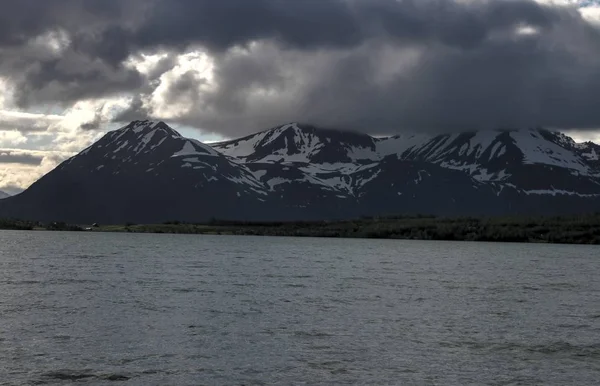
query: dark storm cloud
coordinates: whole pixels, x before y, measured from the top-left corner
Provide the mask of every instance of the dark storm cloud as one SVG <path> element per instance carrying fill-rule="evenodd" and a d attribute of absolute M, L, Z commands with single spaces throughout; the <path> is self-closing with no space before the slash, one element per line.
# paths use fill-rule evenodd
<path fill-rule="evenodd" d="M 454 1 L 450 0 L 135 0 L 4 0 L 0 23 L 0 76 L 8 77 L 15 85 L 17 103 L 22 106 L 53 101 L 66 102 L 127 92 L 133 93 L 132 104 L 115 119 L 121 120 L 153 114 L 145 102 L 161 83 L 159 77 L 175 65 L 175 53 L 197 48 L 209 51 L 215 62 L 214 87 L 200 87 L 208 80 L 191 70 L 168 86 L 164 96 L 168 104 L 193 104 L 177 121 L 231 136 L 292 120 L 309 121 L 315 124 L 387 132 L 403 129 L 440 130 L 506 126 L 600 127 L 600 112 L 594 100 L 600 88 L 600 41 L 598 29 L 583 19 L 574 8 L 546 6 L 529 0 Z M 170 52 L 146 77 L 123 65 L 125 60 L 142 52 L 154 53 Z M 42 47 L 31 46 L 31 38 L 61 29 L 68 37 L 65 50 L 59 56 Z M 527 27 L 536 32 L 528 35 L 515 33 L 518 27 Z M 90 130 L 101 125 L 91 121 Z"/>
<path fill-rule="evenodd" d="M 16 152 L 4 150 L 0 150 L 0 164 L 5 163 L 17 164 L 32 165 L 36 166 L 40 165 L 44 157 L 36 155 L 20 152 Z"/>
<path fill-rule="evenodd" d="M 404 43 L 419 44 L 438 41 L 447 44 L 467 47 L 480 43 L 493 31 L 522 24 L 543 28 L 550 27 L 564 16 L 554 9 L 527 0 L 501 0 L 458 2 L 450 0 L 304 0 L 227 0 L 223 1 L 203 0 L 155 0 L 149 11 L 149 17 L 135 30 L 115 35 L 116 31 L 109 29 L 106 36 L 112 41 L 119 36 L 121 41 L 137 47 L 173 47 L 197 44 L 218 51 L 223 51 L 233 46 L 244 45 L 254 40 L 275 39 L 287 47 L 304 49 L 353 47 L 368 39 L 384 36 Z"/>
<path fill-rule="evenodd" d="M 275 50 L 255 49 L 245 55 L 227 54 L 218 57 L 216 75 L 219 88 L 202 99 L 209 107 L 197 110 L 184 118 L 184 123 L 213 128 L 229 136 L 239 135 L 240 128 L 249 132 L 289 121 L 303 121 L 331 127 L 346 128 L 381 134 L 407 130 L 432 131 L 456 131 L 504 127 L 599 128 L 600 112 L 595 94 L 600 90 L 600 50 L 598 32 L 574 13 L 555 10 L 555 14 L 538 20 L 555 20 L 552 26 L 541 23 L 537 33 L 519 35 L 512 29 L 497 29 L 488 33 L 489 37 L 477 44 L 459 45 L 455 44 L 401 45 L 388 41 L 366 44 L 351 51 L 331 51 L 326 55 L 306 53 L 291 55 Z M 262 98 L 251 91 L 260 90 L 277 90 L 283 98 L 266 99 L 263 103 L 255 103 Z M 288 68 L 294 69 L 291 75 L 285 73 Z"/>
<path fill-rule="evenodd" d="M 144 81 L 136 71 L 123 67 L 122 62 L 128 55 L 113 30 L 126 28 L 136 19 L 134 10 L 144 3 L 134 0 L 128 1 L 106 0 L 4 0 L 0 17 L 0 75 L 14 84 L 15 104 L 24 107 L 38 103 L 68 103 L 85 98 L 99 97 L 129 90 L 136 90 Z M 65 47 L 57 53 L 44 41 L 35 40 L 51 34 L 63 38 L 61 42 Z"/>
<path fill-rule="evenodd" d="M 90 57 L 70 53 L 60 58 L 54 59 L 42 60 L 29 67 L 21 74 L 16 76 L 17 84 L 14 95 L 15 103 L 20 106 L 27 106 L 31 104 L 56 101 L 71 102 L 83 99 L 107 96 L 120 92 L 136 90 L 142 86 L 145 80 L 137 71 L 121 66 L 111 67 L 102 62 L 95 60 Z"/>
<path fill-rule="evenodd" d="M 149 19 L 135 34 L 139 44 L 144 46 L 163 45 L 170 47 L 185 44 L 198 43 L 215 50 L 224 50 L 232 46 L 245 44 L 253 40 L 269 38 L 277 38 L 294 47 L 307 47 L 339 45 L 347 46 L 356 44 L 361 38 L 361 30 L 360 21 L 347 0 L 305 1 L 277 0 L 227 0 L 223 1 L 203 0 L 157 0 L 152 8 Z"/>
<path fill-rule="evenodd" d="M 74 32 L 104 26 L 112 22 L 125 23 L 127 19 L 134 19 L 136 14 L 134 10 L 139 9 L 142 2 L 138 0 L 46 0 L 42 1 L 36 0 L 2 0 L 2 13 L 0 13 L 0 46 L 25 44 L 30 39 L 55 29 L 59 28 Z"/>

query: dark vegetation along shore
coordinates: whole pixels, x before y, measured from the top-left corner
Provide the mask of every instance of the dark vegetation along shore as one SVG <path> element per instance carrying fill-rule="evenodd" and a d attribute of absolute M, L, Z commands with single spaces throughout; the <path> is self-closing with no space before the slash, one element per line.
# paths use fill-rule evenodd
<path fill-rule="evenodd" d="M 71 225 L 63 223 L 53 223 L 45 224 L 14 220 L 0 220 L 0 229 L 27 230 L 46 230 L 154 233 L 239 235 L 274 236 L 317 237 L 368 238 L 430 240 L 447 240 L 550 243 L 581 244 L 600 244 L 600 213 L 580 216 L 477 218 L 472 217 L 452 218 L 425 216 L 370 218 L 342 221 L 298 222 L 242 222 L 215 220 L 202 224 L 193 224 L 174 221 L 158 224 L 97 225 L 91 226 Z"/>

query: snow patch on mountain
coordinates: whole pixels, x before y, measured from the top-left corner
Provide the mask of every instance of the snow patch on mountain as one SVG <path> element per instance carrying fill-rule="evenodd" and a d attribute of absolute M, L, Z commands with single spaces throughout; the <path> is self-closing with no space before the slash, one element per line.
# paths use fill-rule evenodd
<path fill-rule="evenodd" d="M 253 187 L 258 188 L 264 188 L 264 186 L 260 181 L 256 180 L 252 174 L 248 173 L 249 174 L 243 174 L 239 176 L 227 176 L 226 178 L 231 181 L 238 184 L 247 184 Z"/>
<path fill-rule="evenodd" d="M 132 124 L 130 128 L 133 132 L 138 133 L 139 133 L 145 130 L 145 129 L 150 128 L 150 130 L 154 129 L 158 123 L 159 122 L 147 121 L 137 121 Z"/>
<path fill-rule="evenodd" d="M 590 152 L 586 153 L 582 153 L 582 156 L 589 160 L 595 161 L 599 160 L 599 155 L 597 154 L 595 149 L 591 149 Z"/>
<path fill-rule="evenodd" d="M 257 146 L 264 138 L 269 132 L 262 132 L 238 140 L 233 142 L 229 142 L 226 144 L 220 145 L 219 143 L 211 145 L 215 148 L 220 152 L 225 155 L 236 158 L 243 158 L 248 156 L 252 154 L 255 150 Z"/>
<path fill-rule="evenodd" d="M 591 142 L 585 142 L 583 143 L 578 143 L 574 145 L 574 146 L 582 157 L 588 161 L 600 161 L 600 145 L 595 144 Z"/>
<path fill-rule="evenodd" d="M 267 171 L 265 170 L 258 170 L 253 173 L 256 179 L 257 178 L 258 180 L 262 180 L 262 176 L 263 178 L 267 173 Z"/>
<path fill-rule="evenodd" d="M 527 195 L 548 195 L 555 196 L 559 195 L 576 196 L 584 198 L 600 197 L 600 194 L 582 194 L 577 192 L 558 189 L 541 189 L 539 190 L 519 190 Z"/>
<path fill-rule="evenodd" d="M 472 155 L 474 151 L 477 158 L 478 158 L 496 141 L 499 134 L 499 131 L 484 130 L 476 133 L 469 141 L 471 145 L 471 153 L 468 155 Z M 492 157 L 495 152 L 492 151 Z M 498 142 L 496 145 L 501 146 Z M 493 148 L 492 150 L 496 150 Z"/>
<path fill-rule="evenodd" d="M 375 160 L 380 158 L 375 151 L 375 139 L 365 134 L 351 133 L 325 129 L 320 129 L 310 126 L 297 123 L 291 123 L 279 127 L 235 140 L 212 144 L 212 146 L 223 154 L 237 159 L 243 162 L 290 163 L 324 163 L 329 159 L 342 160 L 350 163 L 366 159 Z"/>
<path fill-rule="evenodd" d="M 378 138 L 376 143 L 377 149 L 377 154 L 381 157 L 392 155 L 400 156 L 405 152 L 410 149 L 421 146 L 431 140 L 432 136 L 427 135 L 413 134 L 408 135 L 404 134 L 391 137 Z"/>
<path fill-rule="evenodd" d="M 365 186 L 367 184 L 372 181 L 380 175 L 381 171 L 382 170 L 377 170 L 377 171 L 371 174 L 372 175 L 366 178 L 360 178 L 357 182 L 358 187 L 361 188 Z"/>
<path fill-rule="evenodd" d="M 156 129 L 151 129 L 153 130 L 145 134 L 134 149 L 137 155 L 138 154 L 145 148 L 152 139 L 156 132 Z"/>
<path fill-rule="evenodd" d="M 275 187 L 279 185 L 287 183 L 291 183 L 291 181 L 290 180 L 279 177 L 275 177 L 277 178 L 272 178 L 267 181 L 267 185 L 269 186 L 270 190 L 274 190 Z"/>
<path fill-rule="evenodd" d="M 584 163 L 584 161 L 573 152 L 552 142 L 545 139 L 538 130 L 520 130 L 510 132 L 510 136 L 514 139 L 517 147 L 522 151 L 524 158 L 523 162 L 526 164 L 543 164 L 571 169 L 587 176 L 591 172 L 590 167 Z"/>
<path fill-rule="evenodd" d="M 191 141 L 185 141 L 181 150 L 173 154 L 172 157 L 187 156 L 196 155 L 200 154 L 204 155 L 204 153 L 198 152 L 198 151 Z"/>
<path fill-rule="evenodd" d="M 120 143 L 118 148 L 113 151 L 113 153 L 117 153 L 121 151 L 123 149 L 129 145 L 129 141 L 122 141 L 124 142 Z"/>

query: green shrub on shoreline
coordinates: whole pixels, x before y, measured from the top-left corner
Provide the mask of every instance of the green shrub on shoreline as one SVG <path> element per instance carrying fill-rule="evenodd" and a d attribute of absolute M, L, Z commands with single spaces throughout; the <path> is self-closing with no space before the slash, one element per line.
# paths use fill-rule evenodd
<path fill-rule="evenodd" d="M 111 232 L 192 234 L 209 234 L 263 236 L 320 237 L 435 240 L 511 242 L 561 243 L 572 244 L 600 244 L 600 214 L 590 214 L 577 216 L 545 217 L 516 216 L 508 217 L 445 217 L 421 216 L 365 217 L 353 220 L 337 221 L 261 222 L 246 222 L 212 219 L 204 223 L 189 223 L 173 220 L 158 224 L 137 224 L 130 222 L 124 225 L 110 225 L 91 228 L 61 223 L 53 223 L 38 227 L 33 223 L 14 220 L 0 220 L 0 229 L 9 229 L 84 230 Z"/>

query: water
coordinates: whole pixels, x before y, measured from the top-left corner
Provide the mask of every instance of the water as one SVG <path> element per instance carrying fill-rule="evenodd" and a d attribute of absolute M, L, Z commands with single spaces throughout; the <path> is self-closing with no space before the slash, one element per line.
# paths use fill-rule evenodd
<path fill-rule="evenodd" d="M 542 245 L 206 236 L 21 232 L 0 232 L 0 384 L 13 385 L 47 384 L 207 385 L 314 384 L 429 385 L 536 385 L 597 384 L 600 379 L 600 250 L 596 247 Z"/>

